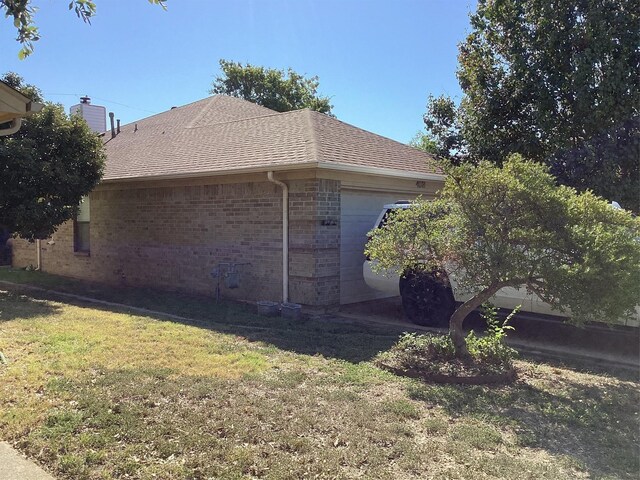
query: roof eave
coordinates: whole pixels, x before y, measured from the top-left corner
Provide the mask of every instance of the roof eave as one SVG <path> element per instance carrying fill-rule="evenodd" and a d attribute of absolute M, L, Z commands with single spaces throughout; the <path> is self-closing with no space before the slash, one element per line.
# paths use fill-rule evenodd
<path fill-rule="evenodd" d="M 316 167 L 316 162 L 308 162 L 304 163 L 284 165 L 238 168 L 211 171 L 195 172 L 173 174 L 161 175 L 153 175 L 130 177 L 103 179 L 101 183 L 113 183 L 132 182 L 181 179 L 210 177 L 242 174 L 263 173 L 270 171 L 277 171 L 298 170 Z"/>
<path fill-rule="evenodd" d="M 39 112 L 44 106 L 40 103 L 33 101 L 14 88 L 1 81 L 0 82 L 0 114 L 4 116 L 2 121 L 7 121 L 14 118 L 23 117 L 28 114 Z"/>
<path fill-rule="evenodd" d="M 365 174 L 377 176 L 382 176 L 398 178 L 406 178 L 410 179 L 444 181 L 445 179 L 445 174 L 423 172 L 403 170 L 368 166 L 343 164 L 332 162 L 317 162 L 317 168 L 322 169 Z"/>
<path fill-rule="evenodd" d="M 261 173 L 265 173 L 269 171 L 280 171 L 299 170 L 313 168 L 324 170 L 355 173 L 396 178 L 404 178 L 416 180 L 445 181 L 445 174 L 401 170 L 377 167 L 343 164 L 332 162 L 313 162 L 303 162 L 294 164 L 241 168 L 237 168 L 222 170 L 187 173 L 117 178 L 105 179 L 101 182 L 107 184 L 114 183 L 182 179 L 244 174 Z"/>

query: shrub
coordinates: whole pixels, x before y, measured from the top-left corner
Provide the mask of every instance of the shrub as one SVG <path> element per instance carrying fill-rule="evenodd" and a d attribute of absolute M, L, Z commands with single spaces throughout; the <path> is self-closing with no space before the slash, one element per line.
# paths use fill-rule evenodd
<path fill-rule="evenodd" d="M 449 335 L 442 335 L 407 333 L 403 334 L 390 350 L 379 354 L 375 361 L 377 365 L 397 371 L 419 373 L 427 377 L 431 375 L 470 376 L 493 375 L 513 371 L 513 361 L 517 356 L 517 351 L 505 344 L 506 332 L 514 328 L 507 324 L 519 309 L 514 310 L 504 321 L 499 321 L 496 308 L 490 305 L 484 305 L 482 315 L 487 323 L 487 330 L 485 335 L 481 336 L 472 331 L 466 337 L 470 357 L 463 360 L 456 357 L 453 341 Z"/>

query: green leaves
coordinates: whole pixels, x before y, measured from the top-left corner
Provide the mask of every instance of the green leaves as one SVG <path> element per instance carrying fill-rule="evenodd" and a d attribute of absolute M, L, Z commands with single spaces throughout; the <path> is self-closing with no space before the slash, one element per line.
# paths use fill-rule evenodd
<path fill-rule="evenodd" d="M 628 211 L 614 208 L 605 200 L 588 191 L 580 193 L 566 186 L 557 186 L 554 178 L 543 165 L 512 156 L 505 161 L 503 167 L 484 161 L 475 166 L 466 164 L 448 169 L 448 177 L 438 199 L 432 202 L 417 201 L 411 208 L 398 212 L 384 228 L 373 230 L 365 252 L 375 261 L 378 269 L 399 268 L 403 271 L 417 264 L 430 268 L 444 265 L 461 290 L 475 294 L 487 290 L 493 285 L 525 287 L 559 310 L 570 310 L 575 321 L 592 320 L 611 322 L 632 312 L 640 296 L 640 220 Z"/>
<path fill-rule="evenodd" d="M 33 16 L 38 8 L 31 6 L 31 0 L 0 0 L 0 11 L 4 10 L 6 17 L 14 16 L 14 27 L 16 28 L 18 35 L 16 39 L 22 46 L 17 56 L 22 60 L 34 52 L 34 43 L 40 39 L 38 29 L 34 23 Z M 96 6 L 94 1 L 90 0 L 71 0 L 68 6 L 68 10 L 74 10 L 77 16 L 86 23 L 91 23 L 91 19 L 96 13 Z M 166 11 L 166 0 L 147 0 L 152 4 L 159 5 Z"/>
<path fill-rule="evenodd" d="M 500 164 L 510 153 L 518 153 L 529 159 L 549 164 L 560 182 L 582 191 L 589 189 L 606 198 L 619 201 L 625 208 L 640 212 L 640 66 L 640 17 L 637 0 L 561 0 L 554 2 L 534 0 L 480 0 L 477 10 L 471 17 L 472 32 L 459 47 L 459 66 L 457 74 L 464 96 L 457 107 L 448 97 L 430 98 L 425 119 L 426 130 L 435 137 L 443 155 L 458 162 L 468 160 L 475 162 L 485 159 Z"/>
<path fill-rule="evenodd" d="M 0 227 L 29 240 L 49 237 L 60 224 L 72 217 L 82 196 L 87 195 L 97 184 L 101 178 L 104 159 L 104 151 L 101 139 L 91 131 L 84 120 L 76 116 L 69 118 L 60 105 L 47 103 L 41 112 L 25 118 L 21 128 L 16 134 L 0 138 Z M 2 78 L 24 93 L 39 92 L 35 87 L 22 85 L 22 80 L 13 73 Z"/>
<path fill-rule="evenodd" d="M 217 77 L 212 86 L 210 93 L 215 94 L 224 94 L 250 101 L 279 112 L 283 112 L 306 108 L 330 115 L 332 107 L 329 97 L 319 96 L 317 92 L 319 81 L 317 76 L 306 78 L 289 68 L 287 71 L 256 66 L 229 61 L 223 59 L 219 61 L 222 73 Z"/>

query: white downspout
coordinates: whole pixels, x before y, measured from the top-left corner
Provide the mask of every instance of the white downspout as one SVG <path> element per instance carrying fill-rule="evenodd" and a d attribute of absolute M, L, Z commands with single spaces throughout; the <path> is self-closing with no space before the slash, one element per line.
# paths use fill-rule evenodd
<path fill-rule="evenodd" d="M 41 271 L 41 241 L 40 239 L 36 239 L 36 269 L 37 271 Z"/>
<path fill-rule="evenodd" d="M 273 175 L 273 171 L 268 171 L 268 180 L 282 188 L 282 251 L 283 259 L 282 264 L 283 273 L 282 271 L 283 286 L 282 290 L 283 302 L 288 302 L 289 298 L 289 270 L 288 266 L 289 248 L 289 221 L 288 214 L 289 194 L 288 187 L 284 182 L 274 179 Z"/>

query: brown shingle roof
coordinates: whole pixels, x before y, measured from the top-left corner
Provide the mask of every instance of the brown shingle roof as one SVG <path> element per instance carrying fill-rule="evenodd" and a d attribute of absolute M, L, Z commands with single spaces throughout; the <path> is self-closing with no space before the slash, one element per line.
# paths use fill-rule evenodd
<path fill-rule="evenodd" d="M 105 135 L 107 157 L 104 180 L 148 179 L 172 176 L 193 176 L 257 169 L 265 170 L 307 165 L 339 166 L 343 168 L 372 167 L 428 174 L 439 173 L 428 154 L 400 143 L 355 127 L 325 115 L 307 109 L 280 113 L 237 98 L 217 95 L 140 120 L 135 131 L 135 124 L 125 125 L 117 136 L 112 139 L 109 131 Z"/>

